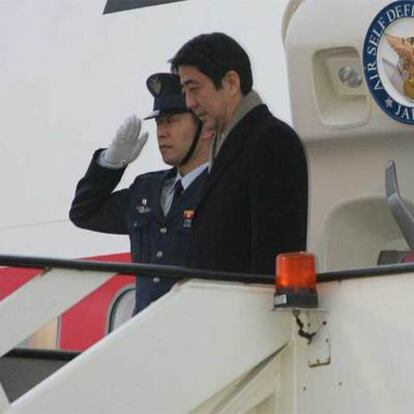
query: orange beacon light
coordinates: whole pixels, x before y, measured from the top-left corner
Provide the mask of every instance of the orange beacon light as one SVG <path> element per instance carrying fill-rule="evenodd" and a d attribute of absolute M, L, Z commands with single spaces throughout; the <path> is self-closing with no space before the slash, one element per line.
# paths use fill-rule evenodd
<path fill-rule="evenodd" d="M 315 257 L 311 253 L 304 252 L 289 253 L 279 254 L 276 258 L 276 263 L 275 280 L 276 290 L 274 298 L 274 304 L 275 308 L 286 307 L 295 307 L 314 308 L 318 306 L 318 302 L 316 284 Z"/>

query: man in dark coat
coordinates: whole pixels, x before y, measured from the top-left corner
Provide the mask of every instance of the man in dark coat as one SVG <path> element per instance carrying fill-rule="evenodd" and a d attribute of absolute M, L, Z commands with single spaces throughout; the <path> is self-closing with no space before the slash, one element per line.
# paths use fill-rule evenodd
<path fill-rule="evenodd" d="M 141 121 L 135 116 L 130 117 L 119 129 L 108 149 L 96 151 L 85 175 L 78 184 L 69 214 L 71 221 L 78 227 L 100 232 L 120 234 L 129 234 L 133 262 L 167 265 L 185 265 L 193 214 L 199 199 L 200 193 L 207 176 L 208 154 L 211 135 L 202 130 L 202 124 L 186 107 L 178 76 L 166 73 L 152 75 L 147 81 L 147 85 L 154 98 L 154 112 L 147 118 L 155 118 L 157 126 L 157 136 L 159 148 L 164 162 L 174 167 L 168 170 L 152 172 L 138 176 L 129 188 L 114 192 L 128 164 L 137 158 L 148 137 L 144 134 L 140 137 Z M 135 313 L 140 311 L 171 289 L 176 280 L 154 277 L 138 277 L 137 281 Z"/>
<path fill-rule="evenodd" d="M 276 254 L 306 249 L 308 189 L 307 165 L 303 146 L 297 135 L 289 126 L 273 116 L 262 102 L 258 94 L 252 89 L 253 81 L 249 57 L 243 48 L 232 38 L 222 33 L 202 34 L 187 42 L 171 60 L 172 69 L 178 73 L 186 98 L 187 106 L 202 120 L 205 128 L 216 132 L 210 151 L 210 173 L 195 214 L 189 263 L 191 267 L 228 271 L 274 274 Z"/>

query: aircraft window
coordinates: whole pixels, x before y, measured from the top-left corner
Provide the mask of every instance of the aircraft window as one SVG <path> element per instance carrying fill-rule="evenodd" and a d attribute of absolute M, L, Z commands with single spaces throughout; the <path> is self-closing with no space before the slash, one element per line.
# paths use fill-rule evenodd
<path fill-rule="evenodd" d="M 108 333 L 111 332 L 131 318 L 135 304 L 135 287 L 132 285 L 119 293 L 109 310 L 109 314 Z"/>

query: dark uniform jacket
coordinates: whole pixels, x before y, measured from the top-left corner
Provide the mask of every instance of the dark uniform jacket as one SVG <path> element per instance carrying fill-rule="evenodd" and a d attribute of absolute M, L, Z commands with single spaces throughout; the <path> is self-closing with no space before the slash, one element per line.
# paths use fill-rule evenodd
<path fill-rule="evenodd" d="M 95 155 L 85 175 L 77 185 L 75 196 L 69 214 L 71 221 L 78 227 L 100 232 L 120 234 L 128 234 L 130 239 L 132 258 L 134 262 L 181 266 L 185 264 L 191 227 L 191 221 L 184 217 L 184 210 L 194 210 L 198 201 L 202 187 L 207 176 L 207 171 L 202 172 L 181 195 L 177 203 L 173 204 L 166 217 L 160 205 L 160 198 L 162 186 L 165 179 L 175 177 L 176 169 L 153 172 L 138 176 L 128 189 L 113 192 L 122 177 L 124 169 L 116 170 L 104 168 L 98 165 L 96 161 L 99 151 Z M 168 291 L 177 280 L 159 280 L 154 274 L 154 278 L 140 276 L 137 281 L 135 314 Z"/>
<path fill-rule="evenodd" d="M 274 274 L 275 258 L 278 253 L 304 250 L 306 245 L 308 188 L 307 165 L 303 147 L 296 133 L 286 124 L 272 116 L 267 107 L 261 104 L 250 111 L 232 130 L 224 142 L 212 166 L 193 221 L 191 250 L 189 256 L 190 267 L 216 270 L 266 274 Z"/>

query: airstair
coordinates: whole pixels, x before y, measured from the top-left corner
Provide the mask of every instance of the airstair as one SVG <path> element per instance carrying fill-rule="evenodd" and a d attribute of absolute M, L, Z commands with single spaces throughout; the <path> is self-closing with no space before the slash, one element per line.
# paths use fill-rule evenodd
<path fill-rule="evenodd" d="M 414 287 L 414 266 L 410 263 L 353 271 L 318 274 L 320 309 L 273 309 L 274 289 L 269 280 L 258 277 L 256 282 L 220 281 L 195 279 L 180 283 L 168 294 L 11 403 L 5 391 L 1 389 L 0 414 L 28 413 L 32 414 L 73 413 L 215 413 L 249 414 L 286 413 L 347 413 L 351 410 L 382 413 L 401 412 L 411 404 L 410 374 L 414 368 L 411 354 L 413 345 L 414 303 L 411 298 Z M 101 270 L 80 270 L 82 262 L 65 262 L 66 269 L 53 268 L 31 281 L 0 303 L 0 349 L 3 356 L 24 338 L 112 276 L 114 264 L 99 264 Z M 2 256 L 0 262 L 10 264 L 9 259 Z M 125 265 L 119 264 L 120 271 L 126 273 Z"/>

